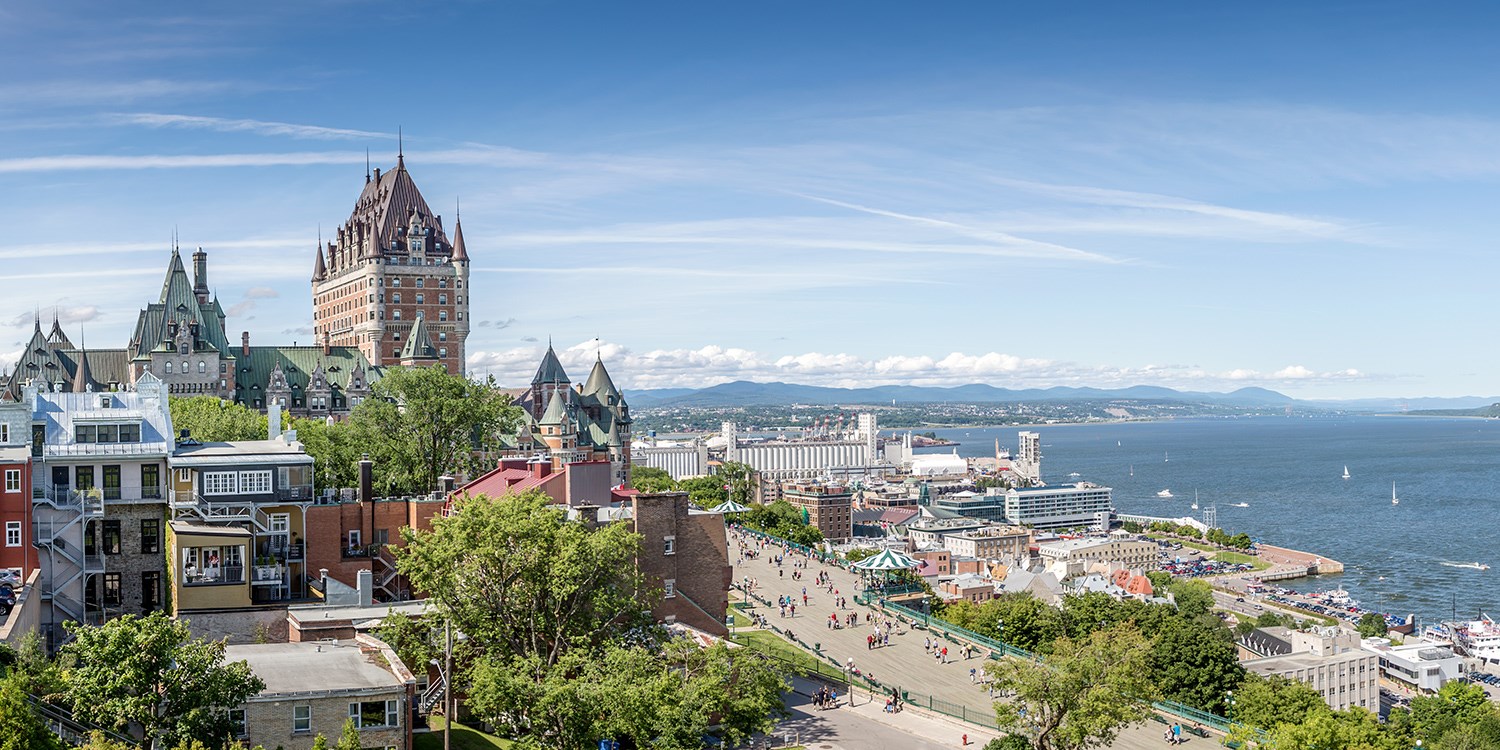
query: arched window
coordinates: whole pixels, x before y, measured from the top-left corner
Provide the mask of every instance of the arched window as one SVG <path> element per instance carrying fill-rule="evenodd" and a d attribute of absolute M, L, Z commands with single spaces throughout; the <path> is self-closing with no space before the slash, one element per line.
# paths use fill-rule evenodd
<path fill-rule="evenodd" d="M 439 310 L 439 321 L 448 321 L 448 314 L 447 310 Z"/>
<path fill-rule="evenodd" d="M 166 361 L 164 364 L 164 370 L 165 374 L 173 374 L 173 365 L 171 361 Z"/>
<path fill-rule="evenodd" d="M 190 372 L 189 366 L 189 362 L 187 360 L 183 360 L 181 364 L 181 372 L 185 374 Z"/>
<path fill-rule="evenodd" d="M 206 362 L 201 359 L 198 363 L 198 371 L 200 375 L 206 373 Z"/>
<path fill-rule="evenodd" d="M 393 320 L 401 320 L 401 311 L 398 309 L 393 311 Z"/>
<path fill-rule="evenodd" d="M 447 294 L 439 294 L 439 304 L 447 304 Z"/>

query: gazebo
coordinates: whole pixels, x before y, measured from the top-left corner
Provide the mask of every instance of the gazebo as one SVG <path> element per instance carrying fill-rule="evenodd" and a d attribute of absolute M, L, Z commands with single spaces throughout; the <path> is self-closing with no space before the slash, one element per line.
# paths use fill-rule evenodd
<path fill-rule="evenodd" d="M 859 570 L 865 573 L 866 589 L 870 588 L 869 583 L 869 574 L 876 571 L 882 571 L 888 575 L 891 570 L 905 570 L 918 567 L 920 563 L 909 556 L 903 553 L 888 549 L 884 549 L 876 554 L 852 565 L 853 569 Z"/>
<path fill-rule="evenodd" d="M 730 499 L 719 505 L 712 508 L 707 512 L 719 514 L 742 513 L 751 509 L 749 507 Z"/>

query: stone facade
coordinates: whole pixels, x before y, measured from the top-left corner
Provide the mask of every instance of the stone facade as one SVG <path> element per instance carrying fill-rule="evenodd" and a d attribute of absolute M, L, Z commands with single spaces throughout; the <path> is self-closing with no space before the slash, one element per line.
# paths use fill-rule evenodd
<path fill-rule="evenodd" d="M 107 618 L 123 614 L 141 614 L 163 609 L 167 584 L 164 547 L 166 543 L 166 507 L 164 503 L 107 504 L 103 519 L 89 524 L 96 527 L 94 542 L 104 559 L 104 573 L 90 575 L 89 599 L 102 605 Z M 116 524 L 120 532 L 120 554 L 111 554 L 105 543 Z M 107 595 L 111 575 L 119 578 L 121 596 L 117 603 Z M 143 522 L 156 522 L 155 549 L 149 547 L 150 533 L 143 533 Z M 87 554 L 89 539 L 85 537 L 85 550 Z"/>

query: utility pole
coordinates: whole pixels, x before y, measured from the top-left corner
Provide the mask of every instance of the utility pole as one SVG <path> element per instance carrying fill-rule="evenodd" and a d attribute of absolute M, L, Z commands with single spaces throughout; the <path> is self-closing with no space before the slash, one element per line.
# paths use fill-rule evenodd
<path fill-rule="evenodd" d="M 451 750 L 451 725 L 453 721 L 452 682 L 452 629 L 451 618 L 445 622 L 445 655 L 444 680 L 444 723 L 443 746 L 444 750 Z"/>

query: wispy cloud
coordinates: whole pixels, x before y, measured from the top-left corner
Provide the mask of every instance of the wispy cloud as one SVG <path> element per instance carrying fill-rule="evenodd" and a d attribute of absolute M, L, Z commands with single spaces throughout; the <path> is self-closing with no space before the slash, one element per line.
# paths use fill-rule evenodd
<path fill-rule="evenodd" d="M 93 305 L 65 306 L 59 305 L 32 313 L 24 313 L 6 321 L 4 325 L 11 327 L 28 327 L 33 325 L 35 321 L 55 316 L 59 323 L 66 325 L 93 321 L 99 319 L 102 314 L 99 308 Z"/>
<path fill-rule="evenodd" d="M 104 104 L 129 104 L 137 101 L 197 96 L 255 89 L 264 91 L 265 85 L 230 81 L 198 81 L 159 79 L 143 79 L 117 82 L 66 80 L 0 85 L 0 102 L 23 103 L 33 108 L 39 105 L 59 105 L 78 106 Z"/>
<path fill-rule="evenodd" d="M 1319 373 L 1296 365 L 1265 374 L 1254 370 L 1211 371 L 1189 366 L 1157 365 L 1134 367 L 1086 364 L 996 352 L 953 352 L 943 355 L 905 354 L 872 357 L 836 352 L 806 352 L 798 354 L 770 355 L 746 348 L 709 345 L 693 348 L 659 349 L 637 352 L 616 342 L 593 339 L 557 349 L 560 359 L 568 369 L 583 372 L 598 355 L 607 362 L 616 381 L 626 388 L 703 387 L 736 380 L 789 382 L 840 387 L 862 387 L 888 383 L 941 386 L 977 383 L 1020 388 L 1078 385 L 1117 387 L 1145 384 L 1202 389 L 1233 389 L 1252 384 L 1302 386 L 1369 379 L 1354 369 Z M 471 371 L 493 373 L 501 382 L 520 383 L 532 373 L 543 349 L 534 346 L 471 353 L 468 364 Z"/>
<path fill-rule="evenodd" d="M 220 132 L 242 132 L 268 136 L 282 136 L 307 139 L 344 140 L 382 139 L 396 140 L 397 134 L 313 125 L 245 119 L 236 119 L 178 114 L 150 113 L 121 113 L 111 116 L 114 121 L 121 124 L 140 125 L 158 128 L 178 128 L 210 130 Z"/>

